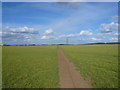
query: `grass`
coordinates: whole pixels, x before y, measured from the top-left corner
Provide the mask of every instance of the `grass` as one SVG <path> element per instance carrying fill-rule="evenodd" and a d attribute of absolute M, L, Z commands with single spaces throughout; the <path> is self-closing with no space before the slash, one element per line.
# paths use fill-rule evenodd
<path fill-rule="evenodd" d="M 62 50 L 63 50 L 65 55 L 70 59 L 70 61 L 74 63 L 75 66 L 76 64 L 77 70 L 79 70 L 83 77 L 86 78 L 86 79 L 91 81 L 93 87 L 96 88 L 117 88 L 118 86 L 118 45 L 71 45 L 67 46 L 61 46 Z"/>
<path fill-rule="evenodd" d="M 2 46 L 0 46 L 0 89 L 2 89 Z"/>
<path fill-rule="evenodd" d="M 58 66 L 57 57 L 57 47 L 55 46 L 3 46 L 2 59 L 3 59 L 2 63 L 3 69 L 2 67 L 3 81 L 3 88 L 58 88 L 59 86 Z M 66 45 L 62 46 L 60 46 L 62 49 L 64 53 L 77 68 L 85 79 L 90 80 L 94 88 L 117 88 L 118 86 L 118 56 L 118 46 L 116 45 L 70 45 L 68 46 Z"/>
<path fill-rule="evenodd" d="M 57 50 L 56 46 L 3 46 L 3 81 L 3 88 L 57 88 L 59 87 L 58 82 L 59 82 L 58 71 L 57 54 Z"/>

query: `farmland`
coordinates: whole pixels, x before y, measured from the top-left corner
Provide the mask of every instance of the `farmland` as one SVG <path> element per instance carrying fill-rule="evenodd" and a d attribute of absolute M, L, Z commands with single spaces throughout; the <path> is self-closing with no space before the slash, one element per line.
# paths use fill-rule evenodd
<path fill-rule="evenodd" d="M 3 46 L 3 74 L 3 84 L 2 82 L 3 88 L 55 88 L 59 87 L 58 80 L 59 82 L 58 71 L 57 54 L 57 50 L 56 46 Z"/>
<path fill-rule="evenodd" d="M 3 77 L 2 75 L 3 80 L 2 85 L 3 88 L 60 88 L 59 81 L 60 83 L 59 78 L 60 78 L 58 74 L 59 72 L 58 66 L 59 66 L 57 54 L 57 46 L 53 45 L 47 46 L 48 45 L 42 46 L 43 45 L 39 46 L 3 46 L 2 59 L 2 67 L 3 65 L 2 72 Z M 64 55 L 71 61 L 69 62 L 73 62 L 76 67 L 76 68 L 85 79 L 91 82 L 93 88 L 114 88 L 118 87 L 118 46 L 116 45 L 62 45 L 58 47 L 60 47 L 64 53 Z"/>
<path fill-rule="evenodd" d="M 93 87 L 96 88 L 117 88 L 118 86 L 118 46 L 116 45 L 71 45 L 67 46 L 67 45 L 65 46 L 61 46 L 62 49 L 64 53 L 69 60 L 74 63 L 74 64 L 77 68 L 78 72 L 79 70 L 81 74 L 85 79 L 90 80 L 90 83 L 91 81 Z"/>
<path fill-rule="evenodd" d="M 2 87 L 2 46 L 0 46 L 0 90 Z"/>

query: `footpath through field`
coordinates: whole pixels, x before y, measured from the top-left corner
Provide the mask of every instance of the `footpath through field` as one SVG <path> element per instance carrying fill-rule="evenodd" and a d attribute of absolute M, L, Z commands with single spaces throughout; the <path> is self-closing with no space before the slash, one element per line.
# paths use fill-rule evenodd
<path fill-rule="evenodd" d="M 61 48 L 58 47 L 58 58 L 59 62 L 58 60 L 59 65 L 59 69 L 60 83 L 60 88 L 91 88 L 91 84 L 90 86 L 89 83 L 86 81 L 84 79 L 76 69 L 75 71 L 75 66 L 70 62 L 69 61 L 64 55 L 61 49 Z"/>

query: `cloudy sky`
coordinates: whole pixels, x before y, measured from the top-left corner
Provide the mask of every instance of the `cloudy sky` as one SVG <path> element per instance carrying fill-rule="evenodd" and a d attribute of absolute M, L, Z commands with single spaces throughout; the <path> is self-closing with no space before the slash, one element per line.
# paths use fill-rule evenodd
<path fill-rule="evenodd" d="M 116 2 L 65 2 L 23 2 L 25 3 L 19 2 L 3 2 L 2 5 L 2 22 L 3 26 L 2 29 L 2 33 L 1 30 L 2 36 L 3 44 L 59 44 L 57 43 L 65 44 L 67 38 L 69 44 L 80 44 L 88 43 L 109 42 L 117 42 L 119 33 L 118 32 L 118 22 L 117 24 L 118 18 L 118 3 Z"/>

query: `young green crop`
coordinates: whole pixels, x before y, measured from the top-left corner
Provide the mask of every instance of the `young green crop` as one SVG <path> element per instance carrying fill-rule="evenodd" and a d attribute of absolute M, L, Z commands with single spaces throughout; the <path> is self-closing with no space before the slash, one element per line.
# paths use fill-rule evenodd
<path fill-rule="evenodd" d="M 90 80 L 92 84 L 93 87 L 96 88 L 117 88 L 118 86 L 118 45 L 71 45 L 67 46 L 68 45 L 64 46 L 61 46 L 63 50 L 65 55 L 69 58 L 70 61 L 74 63 L 74 66 L 75 64 L 77 68 L 85 79 Z"/>
<path fill-rule="evenodd" d="M 2 89 L 2 46 L 0 46 L 0 89 Z"/>
<path fill-rule="evenodd" d="M 58 82 L 59 84 L 58 75 L 58 71 L 57 54 L 57 50 L 56 46 L 4 46 L 3 49 L 3 88 L 55 88 L 59 87 Z M 66 46 L 68 45 L 64 46 L 61 46 L 65 54 L 77 67 L 77 68 L 86 80 L 91 80 L 93 87 L 98 88 L 113 88 L 118 87 L 118 46 L 116 45 L 72 45 Z"/>
<path fill-rule="evenodd" d="M 59 87 L 58 82 L 58 71 L 57 54 L 57 50 L 56 46 L 3 46 L 3 81 L 3 88 L 57 88 Z"/>

